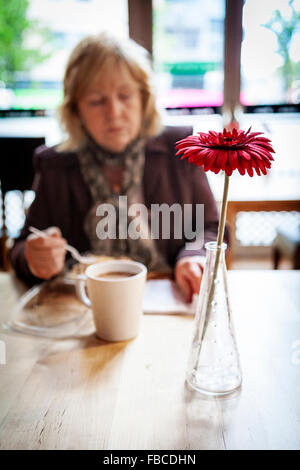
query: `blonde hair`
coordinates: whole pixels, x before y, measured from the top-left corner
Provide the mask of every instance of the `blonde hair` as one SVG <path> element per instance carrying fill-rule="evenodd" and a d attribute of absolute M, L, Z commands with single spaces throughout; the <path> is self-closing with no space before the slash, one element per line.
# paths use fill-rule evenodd
<path fill-rule="evenodd" d="M 142 123 L 141 136 L 145 138 L 156 135 L 160 132 L 161 128 L 160 116 L 155 103 L 152 81 L 152 70 L 147 51 L 132 40 L 122 41 L 122 44 L 116 39 L 104 33 L 89 36 L 81 40 L 72 52 L 66 67 L 64 78 L 64 96 L 63 101 L 58 110 L 59 117 L 62 125 L 69 138 L 59 146 L 59 150 L 76 150 L 82 147 L 86 141 L 86 137 L 81 125 L 80 118 L 77 109 L 77 102 L 91 83 L 105 75 L 117 64 L 126 65 L 133 77 L 137 82 L 141 91 L 143 116 Z"/>

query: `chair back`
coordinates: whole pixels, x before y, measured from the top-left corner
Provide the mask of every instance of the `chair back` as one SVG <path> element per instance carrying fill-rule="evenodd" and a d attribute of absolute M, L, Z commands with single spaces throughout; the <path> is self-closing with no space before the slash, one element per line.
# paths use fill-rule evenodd
<path fill-rule="evenodd" d="M 31 190 L 34 176 L 33 159 L 34 150 L 38 147 L 45 144 L 45 137 L 0 137 L 0 172 L 1 194 L 1 214 L 0 227 L 1 231 L 0 246 L 0 266 L 5 269 L 8 269 L 7 252 L 7 243 L 8 239 L 6 221 L 8 208 L 5 203 L 5 194 L 9 191 L 19 190 L 23 193 L 27 190 Z M 22 210 L 24 210 L 24 205 L 22 202 Z"/>

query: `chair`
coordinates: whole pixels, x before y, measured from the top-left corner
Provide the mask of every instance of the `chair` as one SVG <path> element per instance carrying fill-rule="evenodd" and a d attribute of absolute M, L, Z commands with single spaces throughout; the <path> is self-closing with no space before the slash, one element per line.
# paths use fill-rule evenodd
<path fill-rule="evenodd" d="M 294 230 L 291 229 L 281 228 L 277 230 L 277 234 L 274 240 L 273 245 L 273 259 L 274 269 L 278 269 L 280 259 L 284 256 L 291 259 L 293 269 L 300 269 L 300 225 Z"/>
<path fill-rule="evenodd" d="M 33 154 L 36 147 L 45 144 L 45 137 L 0 137 L 1 158 L 0 159 L 0 175 L 1 189 L 2 225 L 0 244 L 0 264 L 3 269 L 8 269 L 7 250 L 7 242 L 8 238 L 7 234 L 6 217 L 5 196 L 8 191 L 18 190 L 22 192 L 31 189 L 34 175 L 33 162 Z"/>
<path fill-rule="evenodd" d="M 230 249 L 227 254 L 226 259 L 226 263 L 229 270 L 234 260 L 237 249 L 236 228 L 237 213 L 241 212 L 286 212 L 293 211 L 300 212 L 300 200 L 254 200 L 250 201 L 248 200 L 242 201 L 228 201 L 227 214 L 227 222 L 229 226 L 231 235 L 231 245 Z M 277 252 L 273 255 L 273 259 L 278 256 Z"/>

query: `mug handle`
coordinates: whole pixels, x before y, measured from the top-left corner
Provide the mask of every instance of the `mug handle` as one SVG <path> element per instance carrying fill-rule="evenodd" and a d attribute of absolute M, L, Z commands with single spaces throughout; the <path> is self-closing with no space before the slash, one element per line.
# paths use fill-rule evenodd
<path fill-rule="evenodd" d="M 86 275 L 82 274 L 83 275 L 78 275 L 76 278 L 76 292 L 78 297 L 81 301 L 84 304 L 88 307 L 91 308 L 91 302 L 89 298 L 86 293 L 85 287 L 87 278 Z"/>

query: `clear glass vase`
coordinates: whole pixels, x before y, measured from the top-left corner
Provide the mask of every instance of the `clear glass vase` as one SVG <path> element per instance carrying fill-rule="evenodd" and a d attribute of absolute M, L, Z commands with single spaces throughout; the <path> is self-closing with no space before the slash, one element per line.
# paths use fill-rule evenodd
<path fill-rule="evenodd" d="M 195 318 L 194 329 L 194 334 L 189 357 L 186 380 L 192 388 L 203 393 L 213 395 L 225 395 L 231 393 L 240 387 L 242 379 L 239 357 L 232 322 L 227 283 L 227 273 L 225 261 L 225 252 L 227 245 L 223 243 L 219 253 L 219 259 L 216 267 L 217 242 L 209 242 L 205 244 L 206 250 L 206 261 Z"/>

